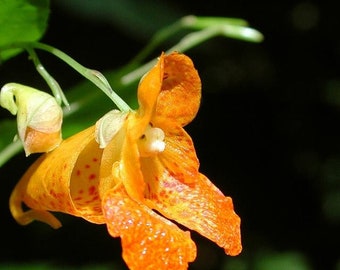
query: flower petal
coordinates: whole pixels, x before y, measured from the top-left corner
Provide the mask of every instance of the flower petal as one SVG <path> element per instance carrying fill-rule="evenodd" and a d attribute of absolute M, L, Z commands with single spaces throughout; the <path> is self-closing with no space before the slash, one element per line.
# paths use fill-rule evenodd
<path fill-rule="evenodd" d="M 182 182 L 187 184 L 196 182 L 199 174 L 198 170 L 199 166 L 199 162 L 197 158 L 195 149 L 191 138 L 182 127 L 174 127 L 166 133 L 165 142 L 166 146 L 164 152 L 158 155 L 159 159 L 166 170 L 174 177 L 178 180 Z"/>
<path fill-rule="evenodd" d="M 138 124 L 143 126 L 142 134 L 147 125 L 149 124 L 152 114 L 153 114 L 157 99 L 161 90 L 163 76 L 164 64 L 164 53 L 159 58 L 157 63 L 149 72 L 145 74 L 143 78 L 142 78 L 138 87 L 138 99 L 139 105 L 138 114 L 142 118 L 146 120 L 142 122 Z M 141 134 L 135 136 L 138 138 Z"/>
<path fill-rule="evenodd" d="M 120 163 L 113 167 L 112 174 L 122 181 L 126 190 L 130 197 L 140 202 L 144 199 L 144 195 L 145 183 L 140 168 L 140 158 L 139 151 L 136 138 L 134 138 L 132 130 L 136 128 L 135 124 L 137 121 L 134 113 L 131 113 L 128 117 L 126 124 L 126 136 L 122 148 L 121 159 Z"/>
<path fill-rule="evenodd" d="M 126 135 L 125 128 L 121 128 L 113 137 L 106 147 L 103 150 L 100 167 L 100 175 L 99 192 L 101 197 L 103 197 L 107 190 L 124 181 L 119 177 L 120 173 L 120 163 L 122 152 L 122 146 Z"/>
<path fill-rule="evenodd" d="M 94 223 L 105 223 L 102 215 L 101 202 L 99 190 L 101 158 L 103 150 L 99 148 L 99 144 L 95 141 L 93 132 L 89 137 L 92 138 L 80 153 L 72 171 L 70 182 L 70 194 L 72 199 L 72 203 L 77 210 L 77 215 L 82 217 L 87 220 Z M 79 147 L 79 143 L 75 146 Z"/>
<path fill-rule="evenodd" d="M 123 257 L 129 268 L 130 269 L 187 269 L 188 263 L 193 261 L 196 256 L 196 248 L 195 243 L 191 240 L 189 232 L 185 232 L 181 230 L 174 224 L 160 216 L 145 206 L 140 204 L 129 198 L 123 187 L 121 186 L 107 192 L 103 200 L 103 211 L 106 218 L 109 233 L 114 237 L 121 237 L 123 252 Z"/>
<path fill-rule="evenodd" d="M 23 176 L 15 188 L 10 199 L 10 207 L 12 214 L 17 221 L 22 224 L 27 224 L 35 219 L 48 223 L 53 227 L 58 227 L 56 220 L 46 211 L 55 211 L 62 212 L 82 217 L 94 223 L 104 223 L 101 211 L 101 206 L 98 194 L 99 170 L 99 163 L 102 151 L 99 147 L 94 138 L 94 126 L 75 135 L 64 141 L 58 148 L 51 152 L 40 157 Z M 23 212 L 21 202 L 33 210 L 27 212 Z"/>
<path fill-rule="evenodd" d="M 116 174 L 118 178 L 122 180 L 128 194 L 137 201 L 142 201 L 143 197 L 145 184 L 140 170 L 139 159 L 140 157 L 137 142 L 141 136 L 142 136 L 150 122 L 161 87 L 163 72 L 164 53 L 162 54 L 157 63 L 141 80 L 138 89 L 138 99 L 140 107 L 137 112 L 130 112 L 125 122 L 126 137 L 122 146 L 122 156 L 120 164 L 115 164 L 113 174 Z"/>
<path fill-rule="evenodd" d="M 183 54 L 173 53 L 164 57 L 164 73 L 161 91 L 158 97 L 155 117 L 155 121 L 162 121 L 166 120 L 184 126 L 190 122 L 196 115 L 199 108 L 201 97 L 201 82 L 198 73 L 189 57 Z"/>
<path fill-rule="evenodd" d="M 150 200 L 145 203 L 168 218 L 174 220 L 190 229 L 194 230 L 206 237 L 225 249 L 225 252 L 230 255 L 237 255 L 241 252 L 240 219 L 234 212 L 232 200 L 230 197 L 225 197 L 203 174 L 199 174 L 196 182 L 192 184 L 184 184 L 163 168 L 158 159 L 149 159 L 142 162 L 142 169 L 147 183 L 149 195 L 148 196 Z"/>
<path fill-rule="evenodd" d="M 42 132 L 38 130 L 34 129 L 30 127 L 27 127 L 25 131 L 24 148 L 26 155 L 27 156 L 33 153 L 38 153 L 49 152 L 59 146 L 62 141 L 61 133 L 60 131 L 48 133 Z"/>

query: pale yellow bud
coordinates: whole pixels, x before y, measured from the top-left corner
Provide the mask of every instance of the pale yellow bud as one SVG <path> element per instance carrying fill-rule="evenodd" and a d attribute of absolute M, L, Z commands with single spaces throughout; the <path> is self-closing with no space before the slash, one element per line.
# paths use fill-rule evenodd
<path fill-rule="evenodd" d="M 61 108 L 54 97 L 46 93 L 30 87 L 15 83 L 8 83 L 2 87 L 0 94 L 0 105 L 10 111 L 13 115 L 17 115 L 18 135 L 23 144 L 24 149 L 27 157 L 30 153 L 49 152 L 58 146 L 62 142 L 61 128 L 63 117 L 63 113 Z"/>
<path fill-rule="evenodd" d="M 99 119 L 96 123 L 95 135 L 97 143 L 99 144 L 100 148 L 105 148 L 107 145 L 112 139 L 119 131 L 123 125 L 127 117 L 128 112 L 122 112 L 118 110 L 112 110 Z"/>

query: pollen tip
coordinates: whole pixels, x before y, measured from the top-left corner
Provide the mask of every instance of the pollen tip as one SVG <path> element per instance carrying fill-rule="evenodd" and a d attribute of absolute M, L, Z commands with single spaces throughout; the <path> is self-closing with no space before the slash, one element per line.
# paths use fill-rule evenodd
<path fill-rule="evenodd" d="M 153 152 L 157 152 L 159 153 L 164 151 L 165 147 L 165 143 L 166 142 L 157 140 L 153 142 L 150 147 L 150 151 Z"/>
<path fill-rule="evenodd" d="M 162 129 L 155 127 L 151 127 L 151 125 L 149 125 L 146 129 L 144 134 L 141 137 L 138 144 L 139 144 L 139 149 L 142 156 L 150 156 L 163 152 L 166 146 L 164 141 L 165 135 Z"/>

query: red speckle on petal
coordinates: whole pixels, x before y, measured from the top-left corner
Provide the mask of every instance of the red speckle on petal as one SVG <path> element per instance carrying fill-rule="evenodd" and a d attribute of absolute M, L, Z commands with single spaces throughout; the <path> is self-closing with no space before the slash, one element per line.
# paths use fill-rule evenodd
<path fill-rule="evenodd" d="M 91 188 L 90 186 L 88 191 L 90 195 L 93 195 L 96 191 L 96 187 L 95 186 L 91 186 Z"/>
<path fill-rule="evenodd" d="M 169 171 L 169 176 L 176 179 L 181 181 L 184 180 L 185 177 L 183 173 L 179 171 Z"/>
<path fill-rule="evenodd" d="M 49 192 L 52 197 L 55 197 L 56 195 L 54 191 L 55 190 L 50 190 L 50 192 Z"/>
<path fill-rule="evenodd" d="M 99 196 L 97 195 L 95 196 L 90 200 L 87 201 L 87 203 L 91 203 L 98 200 L 99 198 Z"/>
<path fill-rule="evenodd" d="M 156 193 L 151 193 L 150 195 L 150 199 L 153 200 L 157 201 L 158 199 L 158 197 Z"/>
<path fill-rule="evenodd" d="M 95 212 L 101 212 L 102 210 L 102 208 L 98 206 L 94 206 L 93 209 Z"/>
<path fill-rule="evenodd" d="M 92 180 L 96 178 L 96 174 L 90 174 L 88 178 L 90 180 Z"/>
<path fill-rule="evenodd" d="M 89 169 L 87 168 L 90 168 L 90 166 L 91 165 L 87 164 L 86 163 L 85 168 Z"/>
<path fill-rule="evenodd" d="M 165 190 L 161 190 L 160 195 L 160 197 L 165 198 L 165 199 L 168 198 L 168 195 L 166 191 Z"/>

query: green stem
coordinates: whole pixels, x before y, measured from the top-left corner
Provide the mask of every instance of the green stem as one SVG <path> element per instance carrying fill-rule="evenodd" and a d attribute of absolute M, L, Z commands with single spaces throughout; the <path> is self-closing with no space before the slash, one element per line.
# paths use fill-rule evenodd
<path fill-rule="evenodd" d="M 135 66 L 142 63 L 151 52 L 163 42 L 168 39 L 172 36 L 180 31 L 185 29 L 200 30 L 213 26 L 222 25 L 226 25 L 247 26 L 248 24 L 245 20 L 236 18 L 220 17 L 205 17 L 199 16 L 189 15 L 183 17 L 172 24 L 163 28 L 155 33 L 146 46 L 130 61 L 128 65 Z"/>
<path fill-rule="evenodd" d="M 128 65 L 134 66 L 139 64 L 143 62 L 150 53 L 158 46 L 163 42 L 176 33 L 183 29 L 185 25 L 187 20 L 185 18 L 187 17 L 185 17 L 168 26 L 163 28 L 157 32 L 156 33 L 151 39 L 145 47 L 132 59 Z"/>
<path fill-rule="evenodd" d="M 45 80 L 51 89 L 53 94 L 57 101 L 60 106 L 62 102 L 63 102 L 67 108 L 69 108 L 69 104 L 60 86 L 56 80 L 51 76 L 41 63 L 34 49 L 27 47 L 27 51 L 36 67 L 36 69 L 38 72 Z"/>
<path fill-rule="evenodd" d="M 200 31 L 190 33 L 184 37 L 174 46 L 166 51 L 168 53 L 175 51 L 184 52 L 200 43 L 201 43 L 219 34 L 219 30 L 214 28 L 215 27 L 211 27 Z M 122 75 L 121 81 L 123 85 L 127 85 L 137 80 L 151 68 L 155 64 L 156 60 L 155 58 L 142 66 L 123 76 Z"/>
<path fill-rule="evenodd" d="M 22 144 L 20 140 L 17 140 L 7 145 L 0 153 L 0 167 L 1 167 L 11 158 L 17 154 L 23 149 Z"/>
<path fill-rule="evenodd" d="M 263 37 L 261 33 L 256 30 L 242 25 L 234 24 L 221 24 L 219 25 L 207 27 L 202 30 L 190 33 L 185 36 L 175 45 L 166 51 L 166 53 L 170 53 L 174 51 L 184 52 L 212 38 L 220 35 L 237 39 L 245 40 L 251 42 L 258 42 L 262 41 Z M 127 85 L 137 80 L 151 68 L 155 63 L 157 59 L 153 59 L 142 66 L 122 76 L 121 81 L 122 85 Z"/>
<path fill-rule="evenodd" d="M 41 43 L 36 43 L 32 43 L 31 46 L 39 49 L 44 50 L 54 55 L 69 65 L 83 76 L 92 82 L 106 94 L 116 105 L 119 109 L 123 111 L 128 111 L 132 109 L 112 90 L 110 85 L 104 76 L 98 71 L 91 69 L 85 67 L 63 52 L 51 46 Z"/>
<path fill-rule="evenodd" d="M 49 74 L 45 72 L 43 67 L 38 65 L 41 64 L 36 56 L 35 58 L 35 53 L 33 49 L 38 49 L 46 51 L 52 54 L 63 61 L 70 66 L 87 79 L 93 83 L 105 93 L 115 104 L 121 111 L 130 111 L 131 109 L 128 104 L 117 95 L 112 89 L 110 85 L 106 79 L 103 74 L 96 70 L 86 68 L 65 53 L 49 45 L 37 42 L 31 42 L 27 43 L 17 43 L 4 47 L 0 47 L 0 50 L 13 49 L 19 48 L 24 49 L 28 51 L 32 57 L 33 61 L 35 61 L 35 65 L 40 69 L 39 73 L 42 72 L 44 79 L 50 80 L 53 77 L 47 78 Z M 48 82 L 53 84 L 52 80 Z"/>

